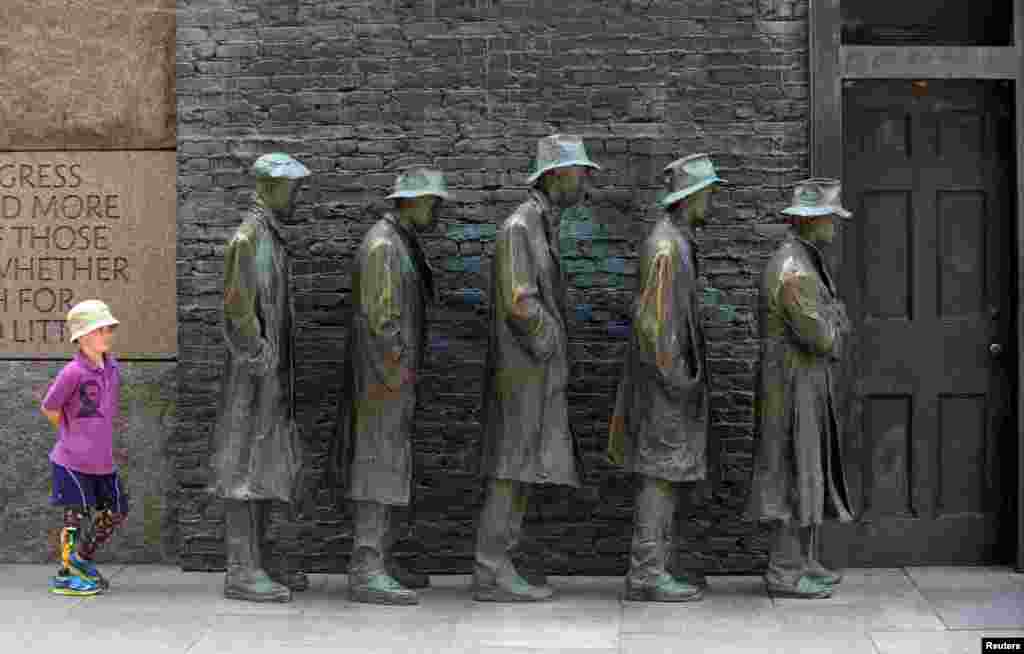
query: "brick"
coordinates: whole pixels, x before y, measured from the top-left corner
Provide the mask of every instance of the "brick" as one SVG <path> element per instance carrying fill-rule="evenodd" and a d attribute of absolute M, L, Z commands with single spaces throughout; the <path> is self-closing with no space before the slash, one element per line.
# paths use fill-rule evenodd
<path fill-rule="evenodd" d="M 182 197 L 178 253 L 191 267 L 181 273 L 179 372 L 208 385 L 179 398 L 179 427 L 169 444 L 180 495 L 177 521 L 193 530 L 182 540 L 181 565 L 213 570 L 224 564 L 217 504 L 201 493 L 219 372 L 209 362 L 223 360 L 216 287 L 226 240 L 251 189 L 245 165 L 227 152 L 291 150 L 316 172 L 305 211 L 311 222 L 287 233 L 303 263 L 294 269 L 299 302 L 297 412 L 313 451 L 324 453 L 334 425 L 337 379 L 351 306 L 351 253 L 374 220 L 397 165 L 426 162 L 442 168 L 460 201 L 444 206 L 446 224 L 473 228 L 423 239 L 444 302 L 430 308 L 432 348 L 427 360 L 416 445 L 418 543 L 397 553 L 438 572 L 469 571 L 481 494 L 471 472 L 479 437 L 479 383 L 486 344 L 489 271 L 496 225 L 525 198 L 524 181 L 539 137 L 554 129 L 583 133 L 604 172 L 596 175 L 590 232 L 580 232 L 565 265 L 570 281 L 570 328 L 574 363 L 569 395 L 570 411 L 590 466 L 584 487 L 570 499 L 541 492 L 542 513 L 530 512 L 534 535 L 523 545 L 528 559 L 545 550 L 550 572 L 620 574 L 626 563 L 633 497 L 631 480 L 601 456 L 625 346 L 636 273 L 636 245 L 661 213 L 654 205 L 662 164 L 693 151 L 710 151 L 732 185 L 718 197 L 701 245 L 707 277 L 731 311 L 706 310 L 711 366 L 718 381 L 713 426 L 725 442 L 727 490 L 693 522 L 696 558 L 717 571 L 750 571 L 763 559 L 765 541 L 737 517 L 750 472 L 753 373 L 756 365 L 756 277 L 772 243 L 749 235 L 749 223 L 789 199 L 782 187 L 807 174 L 808 129 L 806 37 L 807 0 L 713 0 L 551 4 L 542 24 L 534 19 L 535 3 L 392 3 L 386 12 L 300 0 L 293 5 L 255 11 L 222 7 L 182 12 L 178 38 L 179 193 Z M 343 571 L 352 544 L 348 513 L 324 506 L 312 531 L 277 514 L 271 519 L 275 553 L 300 553 L 316 570 Z"/>

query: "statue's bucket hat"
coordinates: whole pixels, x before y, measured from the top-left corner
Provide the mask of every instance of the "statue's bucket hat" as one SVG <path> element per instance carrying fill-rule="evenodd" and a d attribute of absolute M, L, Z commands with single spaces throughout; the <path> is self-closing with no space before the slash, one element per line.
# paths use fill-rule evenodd
<path fill-rule="evenodd" d="M 450 200 L 451 196 L 448 191 L 443 173 L 439 170 L 424 166 L 409 166 L 401 171 L 396 178 L 393 191 L 386 199 L 414 198 L 423 196 L 432 195 L 444 200 Z"/>
<path fill-rule="evenodd" d="M 545 173 L 556 168 L 580 166 L 601 171 L 601 167 L 589 158 L 585 146 L 581 137 L 577 135 L 561 134 L 555 134 L 538 140 L 537 154 L 533 173 L 527 179 L 527 184 L 532 185 Z"/>
<path fill-rule="evenodd" d="M 709 156 L 703 152 L 678 159 L 667 165 L 663 170 L 665 175 L 667 195 L 661 201 L 662 206 L 666 208 L 683 199 L 713 184 L 728 183 L 719 177 Z"/>
<path fill-rule="evenodd" d="M 272 153 L 263 155 L 256 160 L 252 167 L 252 171 L 257 179 L 268 178 L 301 179 L 310 175 L 310 171 L 302 164 L 287 154 L 283 153 Z"/>
<path fill-rule="evenodd" d="M 794 216 L 813 217 L 830 215 L 834 214 L 844 219 L 849 219 L 854 214 L 842 207 L 840 202 L 841 184 L 839 180 L 828 178 L 811 178 L 797 183 L 794 188 L 793 199 L 790 207 L 783 210 L 783 214 Z"/>

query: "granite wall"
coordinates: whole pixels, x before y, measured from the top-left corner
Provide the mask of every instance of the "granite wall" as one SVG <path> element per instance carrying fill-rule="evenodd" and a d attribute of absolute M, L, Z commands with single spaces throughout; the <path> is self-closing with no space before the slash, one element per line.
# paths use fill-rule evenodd
<path fill-rule="evenodd" d="M 175 149 L 175 116 L 173 60 L 175 20 L 174 0 L 94 0 L 87 2 L 59 0 L 5 0 L 0 6 L 0 107 L 0 155 L 10 160 L 27 151 L 34 161 L 41 150 L 58 157 L 88 151 L 133 151 L 145 163 L 149 152 Z M 55 440 L 55 432 L 38 410 L 44 392 L 70 354 L 71 348 L 14 348 L 0 342 L 0 439 L 5 445 L 0 465 L 0 562 L 42 562 L 48 560 L 47 540 L 61 524 L 61 511 L 49 506 L 50 470 L 47 455 Z M 141 355 L 123 359 L 122 419 L 114 445 L 130 449 L 131 462 L 121 471 L 133 501 L 127 525 L 99 555 L 99 561 L 140 562 L 175 562 L 178 550 L 174 495 L 179 492 L 167 447 L 175 429 L 176 355 L 161 351 L 157 357 Z M 146 293 L 147 283 L 166 287 L 167 281 L 147 276 L 148 264 L 138 268 L 144 283 L 135 293 Z M 126 322 L 123 329 L 138 333 L 154 327 L 142 319 Z M 176 183 L 172 174 L 153 193 L 166 196 Z M 97 170 L 98 179 L 117 177 L 117 170 Z M 2 291 L 14 290 L 16 282 L 4 275 Z M 138 197 L 143 209 L 153 197 Z M 164 250 L 173 259 L 174 248 Z"/>
<path fill-rule="evenodd" d="M 442 295 L 430 312 L 431 340 L 417 419 L 413 529 L 397 550 L 428 572 L 468 572 L 482 487 L 471 472 L 479 444 L 479 390 L 485 349 L 488 274 L 495 226 L 525 197 L 524 180 L 540 137 L 555 131 L 579 132 L 604 171 L 596 176 L 592 202 L 565 218 L 561 244 L 570 280 L 572 375 L 569 410 L 588 465 L 582 489 L 540 488 L 531 501 L 522 555 L 528 569 L 543 557 L 549 572 L 617 574 L 625 570 L 633 499 L 632 481 L 602 457 L 624 350 L 636 275 L 636 244 L 659 214 L 655 204 L 662 166 L 680 155 L 708 151 L 731 184 L 715 195 L 714 216 L 699 242 L 707 284 L 704 309 L 712 356 L 714 441 L 723 482 L 714 499 L 686 517 L 692 555 L 713 571 L 752 571 L 764 562 L 765 536 L 739 516 L 751 469 L 756 275 L 773 244 L 754 233 L 752 222 L 784 206 L 790 185 L 808 173 L 807 0 L 704 0 L 680 1 L 396 0 L 179 0 L 177 33 L 179 378 L 177 428 L 171 440 L 182 564 L 187 570 L 223 568 L 223 509 L 203 493 L 223 352 L 220 317 L 223 247 L 252 197 L 248 167 L 262 152 L 288 150 L 315 172 L 300 209 L 304 223 L 287 231 L 298 298 L 298 413 L 304 440 L 320 468 L 334 427 L 350 297 L 351 254 L 379 211 L 397 165 L 425 162 L 442 168 L 462 202 L 447 207 L 441 232 L 424 240 Z M 317 514 L 310 521 L 295 521 L 279 506 L 270 525 L 277 558 L 316 571 L 343 571 L 352 542 L 348 510 L 328 505 L 322 488 Z"/>

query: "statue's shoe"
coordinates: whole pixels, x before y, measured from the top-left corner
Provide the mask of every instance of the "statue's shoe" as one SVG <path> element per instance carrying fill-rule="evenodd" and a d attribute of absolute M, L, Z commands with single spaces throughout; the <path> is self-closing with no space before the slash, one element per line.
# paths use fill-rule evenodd
<path fill-rule="evenodd" d="M 661 575 L 650 584 L 634 585 L 627 579 L 626 584 L 625 599 L 629 601 L 670 602 L 683 602 L 698 601 L 703 598 L 703 592 L 699 587 L 680 581 L 666 573 Z"/>
<path fill-rule="evenodd" d="M 270 575 L 271 579 L 277 583 L 287 587 L 294 592 L 302 592 L 308 590 L 310 584 L 308 576 L 304 571 L 294 571 L 286 573 L 275 573 Z"/>
<path fill-rule="evenodd" d="M 387 568 L 388 574 L 402 586 L 409 589 L 421 589 L 430 587 L 429 575 L 413 571 L 392 560 L 388 563 Z"/>
<path fill-rule="evenodd" d="M 230 572 L 225 577 L 224 594 L 225 598 L 254 602 L 290 602 L 292 598 L 292 592 L 288 587 L 273 580 L 262 570 Z"/>
<path fill-rule="evenodd" d="M 549 587 L 532 585 L 517 573 L 513 572 L 512 574 L 506 575 L 492 583 L 483 582 L 476 576 L 474 580 L 474 599 L 478 601 L 511 603 L 516 602 L 538 602 L 550 600 L 554 594 L 553 590 Z"/>
<path fill-rule="evenodd" d="M 548 587 L 549 585 L 547 575 L 542 571 L 538 571 L 524 570 L 521 574 L 524 579 L 530 584 L 537 587 Z"/>
<path fill-rule="evenodd" d="M 771 595 L 776 597 L 806 599 L 822 599 L 830 597 L 832 593 L 832 587 L 818 579 L 806 575 L 801 577 L 794 586 L 787 586 L 771 582 L 767 580 L 765 582 L 767 592 Z"/>
<path fill-rule="evenodd" d="M 405 587 L 387 573 L 381 572 L 362 578 L 358 578 L 350 574 L 349 579 L 349 596 L 352 601 L 363 603 L 391 605 L 415 605 L 420 602 L 416 592 Z"/>
<path fill-rule="evenodd" d="M 844 577 L 841 572 L 829 569 L 816 561 L 812 561 L 808 564 L 806 575 L 831 586 L 839 585 Z"/>
<path fill-rule="evenodd" d="M 673 575 L 676 581 L 704 590 L 708 589 L 709 585 L 707 578 L 703 572 L 698 570 L 685 570 L 678 574 Z"/>

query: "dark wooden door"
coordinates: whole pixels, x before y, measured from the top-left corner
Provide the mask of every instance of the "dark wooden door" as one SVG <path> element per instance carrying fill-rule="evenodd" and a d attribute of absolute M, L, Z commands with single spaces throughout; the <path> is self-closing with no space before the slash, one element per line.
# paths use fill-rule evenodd
<path fill-rule="evenodd" d="M 845 466 L 858 519 L 854 524 L 825 526 L 820 536 L 824 559 L 835 565 L 893 566 L 919 564 L 965 564 L 1009 561 L 1013 555 L 1014 427 L 1011 398 L 1016 352 L 1012 339 L 1013 301 L 1013 141 L 1011 89 L 994 81 L 893 81 L 848 82 L 844 90 L 845 160 L 844 198 L 855 217 L 841 228 L 839 284 L 857 333 L 843 375 L 849 401 L 844 416 Z"/>

